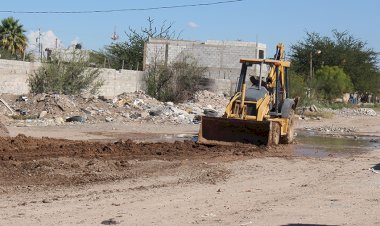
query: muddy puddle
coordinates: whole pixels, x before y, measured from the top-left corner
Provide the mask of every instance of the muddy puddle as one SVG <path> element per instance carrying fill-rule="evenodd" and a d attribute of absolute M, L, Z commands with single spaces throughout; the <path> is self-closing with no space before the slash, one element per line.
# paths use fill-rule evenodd
<path fill-rule="evenodd" d="M 379 137 L 356 137 L 352 136 L 344 137 L 322 136 L 312 135 L 305 133 L 300 133 L 296 139 L 297 143 L 294 147 L 294 151 L 297 156 L 316 157 L 339 156 L 347 156 L 355 154 L 361 154 L 375 149 L 380 148 Z"/>
<path fill-rule="evenodd" d="M 350 136 L 346 137 L 322 136 L 305 132 L 299 132 L 296 138 L 296 144 L 292 146 L 295 156 L 314 157 L 343 156 L 347 156 L 364 153 L 380 147 L 380 137 L 372 137 L 364 136 L 358 137 Z M 105 139 L 90 139 L 93 141 L 104 141 L 123 140 L 130 139 L 138 143 L 165 142 L 171 143 L 178 141 L 192 140 L 193 142 L 197 142 L 197 134 L 171 134 L 149 133 L 151 134 L 143 133 L 128 133 L 106 132 L 96 132 L 94 133 L 88 133 L 94 135 L 100 135 L 106 137 Z"/>

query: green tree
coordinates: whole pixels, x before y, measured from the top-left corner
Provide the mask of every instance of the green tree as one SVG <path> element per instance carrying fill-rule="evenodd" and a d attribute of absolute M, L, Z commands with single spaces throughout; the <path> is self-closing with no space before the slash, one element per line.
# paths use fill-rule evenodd
<path fill-rule="evenodd" d="M 124 68 L 124 69 L 143 70 L 144 45 L 150 38 L 171 39 L 179 37 L 173 29 L 173 23 L 168 24 L 165 22 L 160 26 L 155 26 L 154 19 L 148 18 L 148 26 L 139 30 L 130 27 L 128 32 L 126 32 L 127 40 L 125 41 L 115 43 L 105 46 L 103 50 L 99 51 L 93 52 L 91 56 L 91 61 L 97 65 L 102 66 L 105 64 L 106 67 L 110 67 L 118 70 Z"/>
<path fill-rule="evenodd" d="M 317 33 L 306 33 L 306 38 L 291 46 L 291 56 L 293 70 L 307 78 L 308 78 L 310 69 L 310 59 L 312 54 L 314 72 L 323 67 L 324 66 L 339 66 L 350 77 L 354 86 L 354 90 L 363 93 L 369 92 L 376 93 L 379 89 L 379 82 L 378 53 L 372 49 L 367 47 L 367 43 L 355 37 L 347 32 L 339 32 L 336 30 L 332 30 L 332 37 L 322 36 Z"/>
<path fill-rule="evenodd" d="M 348 92 L 352 91 L 353 85 L 349 76 L 344 73 L 343 69 L 336 66 L 331 67 L 329 66 L 324 66 L 316 72 L 315 84 L 314 87 L 316 87 L 317 96 L 327 100 L 332 100 L 335 98 L 342 97 L 342 94 Z"/>
<path fill-rule="evenodd" d="M 304 101 L 307 96 L 307 87 L 303 76 L 297 73 L 292 70 L 289 71 L 290 81 L 290 95 L 291 97 L 295 97 L 297 96 L 301 98 L 301 101 Z"/>
<path fill-rule="evenodd" d="M 12 55 L 17 54 L 21 56 L 24 52 L 27 45 L 27 38 L 24 33 L 23 25 L 19 23 L 19 20 L 12 18 L 14 17 L 9 17 L 2 20 L 0 26 L 0 46 L 5 50 L 9 51 Z"/>
<path fill-rule="evenodd" d="M 80 50 L 78 50 L 73 52 L 69 60 L 67 56 L 65 57 L 53 56 L 51 61 L 45 63 L 35 72 L 29 76 L 29 85 L 32 93 L 49 93 L 49 92 L 66 94 L 71 95 L 76 95 L 85 92 L 96 93 L 103 84 L 103 82 L 100 78 L 100 70 L 97 68 L 89 68 L 90 64 L 85 54 L 82 54 Z"/>

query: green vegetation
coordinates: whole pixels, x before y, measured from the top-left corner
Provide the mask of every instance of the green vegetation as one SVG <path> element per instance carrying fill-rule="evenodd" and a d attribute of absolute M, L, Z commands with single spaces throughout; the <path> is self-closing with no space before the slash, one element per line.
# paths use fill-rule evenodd
<path fill-rule="evenodd" d="M 26 120 L 31 119 L 35 120 L 33 119 L 38 119 L 38 115 L 12 115 L 10 116 L 12 119 L 19 120 Z"/>
<path fill-rule="evenodd" d="M 89 68 L 90 62 L 79 52 L 74 51 L 72 55 L 73 56 L 71 60 L 67 62 L 59 58 L 54 58 L 49 62 L 44 63 L 35 73 L 29 76 L 29 85 L 32 93 L 50 93 L 48 92 L 67 94 L 80 94 L 84 92 L 96 93 L 103 84 L 103 81 L 99 80 L 100 70 L 96 68 Z"/>
<path fill-rule="evenodd" d="M 11 58 L 19 59 L 24 57 L 25 49 L 27 45 L 27 38 L 24 33 L 23 25 L 19 23 L 19 20 L 12 18 L 14 17 L 9 17 L 2 20 L 0 26 L 0 45 L 1 49 L 0 53 L 2 58 L 13 59 Z"/>
<path fill-rule="evenodd" d="M 307 94 L 306 89 L 307 85 L 305 83 L 303 76 L 295 72 L 290 68 L 289 74 L 290 78 L 290 95 L 291 97 L 295 97 L 297 96 L 301 98 L 301 100 L 305 100 L 307 97 L 306 92 Z"/>
<path fill-rule="evenodd" d="M 347 32 L 339 32 L 333 29 L 332 37 L 322 36 L 317 33 L 306 33 L 306 38 L 291 46 L 291 53 L 292 69 L 297 76 L 297 80 L 292 82 L 294 88 L 294 82 L 298 81 L 302 78 L 305 87 L 310 87 L 313 91 L 309 97 L 312 99 L 322 98 L 329 101 L 339 96 L 344 92 L 351 91 L 361 94 L 370 93 L 374 95 L 379 95 L 380 87 L 380 74 L 378 66 L 378 53 L 372 49 L 367 47 L 367 43 L 355 37 Z M 313 67 L 312 71 L 315 76 L 310 77 L 310 62 L 312 58 Z M 322 89 L 323 95 L 319 94 Z"/>
<path fill-rule="evenodd" d="M 127 40 L 125 41 L 113 43 L 104 47 L 104 49 L 100 51 L 96 51 L 92 52 L 91 57 L 91 62 L 98 66 L 103 66 L 112 68 L 117 70 L 121 69 L 142 70 L 143 68 L 144 44 L 151 38 L 169 39 L 178 38 L 176 34 L 173 30 L 173 23 L 167 24 L 165 22 L 160 26 L 155 26 L 154 19 L 148 18 L 148 26 L 139 30 L 134 29 L 130 28 L 128 32 L 126 32 Z"/>
<path fill-rule="evenodd" d="M 324 66 L 316 72 L 315 81 L 314 79 L 315 85 L 312 87 L 315 87 L 316 96 L 323 99 L 330 100 L 341 97 L 343 93 L 346 93 L 352 91 L 353 85 L 349 76 L 344 73 L 343 69 L 336 66 L 331 67 L 329 66 Z"/>
<path fill-rule="evenodd" d="M 155 64 L 150 66 L 147 71 L 146 82 L 147 90 L 146 90 L 148 94 L 162 101 L 171 101 L 178 102 L 186 100 L 193 95 L 194 92 L 198 90 L 203 76 L 206 72 L 206 68 L 200 67 L 197 61 L 193 58 L 189 56 L 183 56 L 182 58 L 175 62 L 170 65 L 166 65 L 160 62 L 155 62 Z"/>

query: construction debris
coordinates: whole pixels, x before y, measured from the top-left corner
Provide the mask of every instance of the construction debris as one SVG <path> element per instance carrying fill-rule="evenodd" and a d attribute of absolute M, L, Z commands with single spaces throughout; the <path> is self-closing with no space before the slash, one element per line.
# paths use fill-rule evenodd
<path fill-rule="evenodd" d="M 318 132 L 323 133 L 328 133 L 326 134 L 333 133 L 352 133 L 357 131 L 358 130 L 354 127 L 349 128 L 345 127 L 339 127 L 332 125 L 328 126 L 318 127 L 305 127 L 304 129 L 308 131 Z"/>
<path fill-rule="evenodd" d="M 97 97 L 89 97 L 73 96 L 58 94 L 40 94 L 34 95 L 30 94 L 21 97 L 13 95 L 3 95 L 5 100 L 1 101 L 7 106 L 8 110 L 24 115 L 24 119 L 28 119 L 25 123 L 37 125 L 59 125 L 65 122 L 70 123 L 80 123 L 117 122 L 140 121 L 149 121 L 155 123 L 188 124 L 199 123 L 201 115 L 216 116 L 221 116 L 224 112 L 225 105 L 229 101 L 222 95 L 218 95 L 208 91 L 199 91 L 194 94 L 194 98 L 185 103 L 176 104 L 172 102 L 161 102 L 149 96 L 142 91 L 138 91 L 133 93 L 124 93 L 114 97 L 107 97 L 103 96 Z"/>
<path fill-rule="evenodd" d="M 136 122 L 141 122 L 145 121 L 157 124 L 196 124 L 200 123 L 201 116 L 218 117 L 223 116 L 228 100 L 225 96 L 208 91 L 203 90 L 195 93 L 192 99 L 184 103 L 176 104 L 172 102 L 161 102 L 142 91 L 138 91 L 131 93 L 124 93 L 114 97 L 104 96 L 74 96 L 58 94 L 39 94 L 35 95 L 31 94 L 21 96 L 2 94 L 0 101 L 5 107 L 0 106 L 0 114 L 5 115 L 13 115 L 18 114 L 23 116 L 19 119 L 27 119 L 22 121 L 17 122 L 18 127 L 24 124 L 40 126 L 55 125 L 60 125 L 66 123 L 88 123 L 93 124 L 101 122 L 115 122 L 124 123 L 132 121 Z M 347 108 L 336 110 L 325 108 L 319 108 L 314 105 L 302 108 L 299 119 L 309 119 L 301 113 L 309 112 L 329 112 L 344 117 L 349 117 L 358 115 L 369 116 L 378 116 L 375 110 L 368 108 L 359 108 L 355 109 Z M 329 128 L 309 128 L 307 129 L 323 132 L 345 132 L 350 133 L 354 131 L 354 128 Z M 321 120 L 321 116 L 316 116 L 311 118 L 317 120 Z"/>
<path fill-rule="evenodd" d="M 373 116 L 377 116 L 377 115 L 376 111 L 370 108 L 360 108 L 356 109 L 348 108 L 343 108 L 341 109 L 336 111 L 337 113 L 338 114 L 342 116 L 349 116 L 360 115 Z"/>
<path fill-rule="evenodd" d="M 14 112 L 12 108 L 8 105 L 8 103 L 4 101 L 4 100 L 0 98 L 0 102 L 2 102 L 5 106 L 11 113 L 12 114 L 14 114 Z"/>

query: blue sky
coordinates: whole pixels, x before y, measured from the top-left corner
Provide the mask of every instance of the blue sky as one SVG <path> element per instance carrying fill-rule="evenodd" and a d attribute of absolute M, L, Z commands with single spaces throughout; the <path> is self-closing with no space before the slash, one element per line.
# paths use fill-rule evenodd
<path fill-rule="evenodd" d="M 130 27 L 137 28 L 147 25 L 147 17 L 154 18 L 159 26 L 163 21 L 174 22 L 174 29 L 182 32 L 181 38 L 188 40 L 206 40 L 210 39 L 256 41 L 256 36 L 260 42 L 266 43 L 269 50 L 274 49 L 276 42 L 282 42 L 287 46 L 305 38 L 305 31 L 317 32 L 323 35 L 330 35 L 333 28 L 342 31 L 347 30 L 356 37 L 368 42 L 368 46 L 380 53 L 380 31 L 377 27 L 380 20 L 380 0 L 313 0 L 291 0 L 287 1 L 273 0 L 246 0 L 241 2 L 220 5 L 147 11 L 133 11 L 109 13 L 85 14 L 22 14 L 0 13 L 0 18 L 11 16 L 18 18 L 28 32 L 35 31 L 39 28 L 43 31 L 52 31 L 67 47 L 74 39 L 79 39 L 84 48 L 97 50 L 112 42 L 110 38 L 115 28 L 122 41 L 126 39 L 124 32 Z M 219 0 L 142 0 L 138 1 L 126 0 L 67 0 L 63 1 L 41 0 L 20 0 L 16 1 L 2 1 L 1 10 L 30 11 L 61 11 L 94 10 L 132 8 L 139 8 L 215 2 Z"/>

